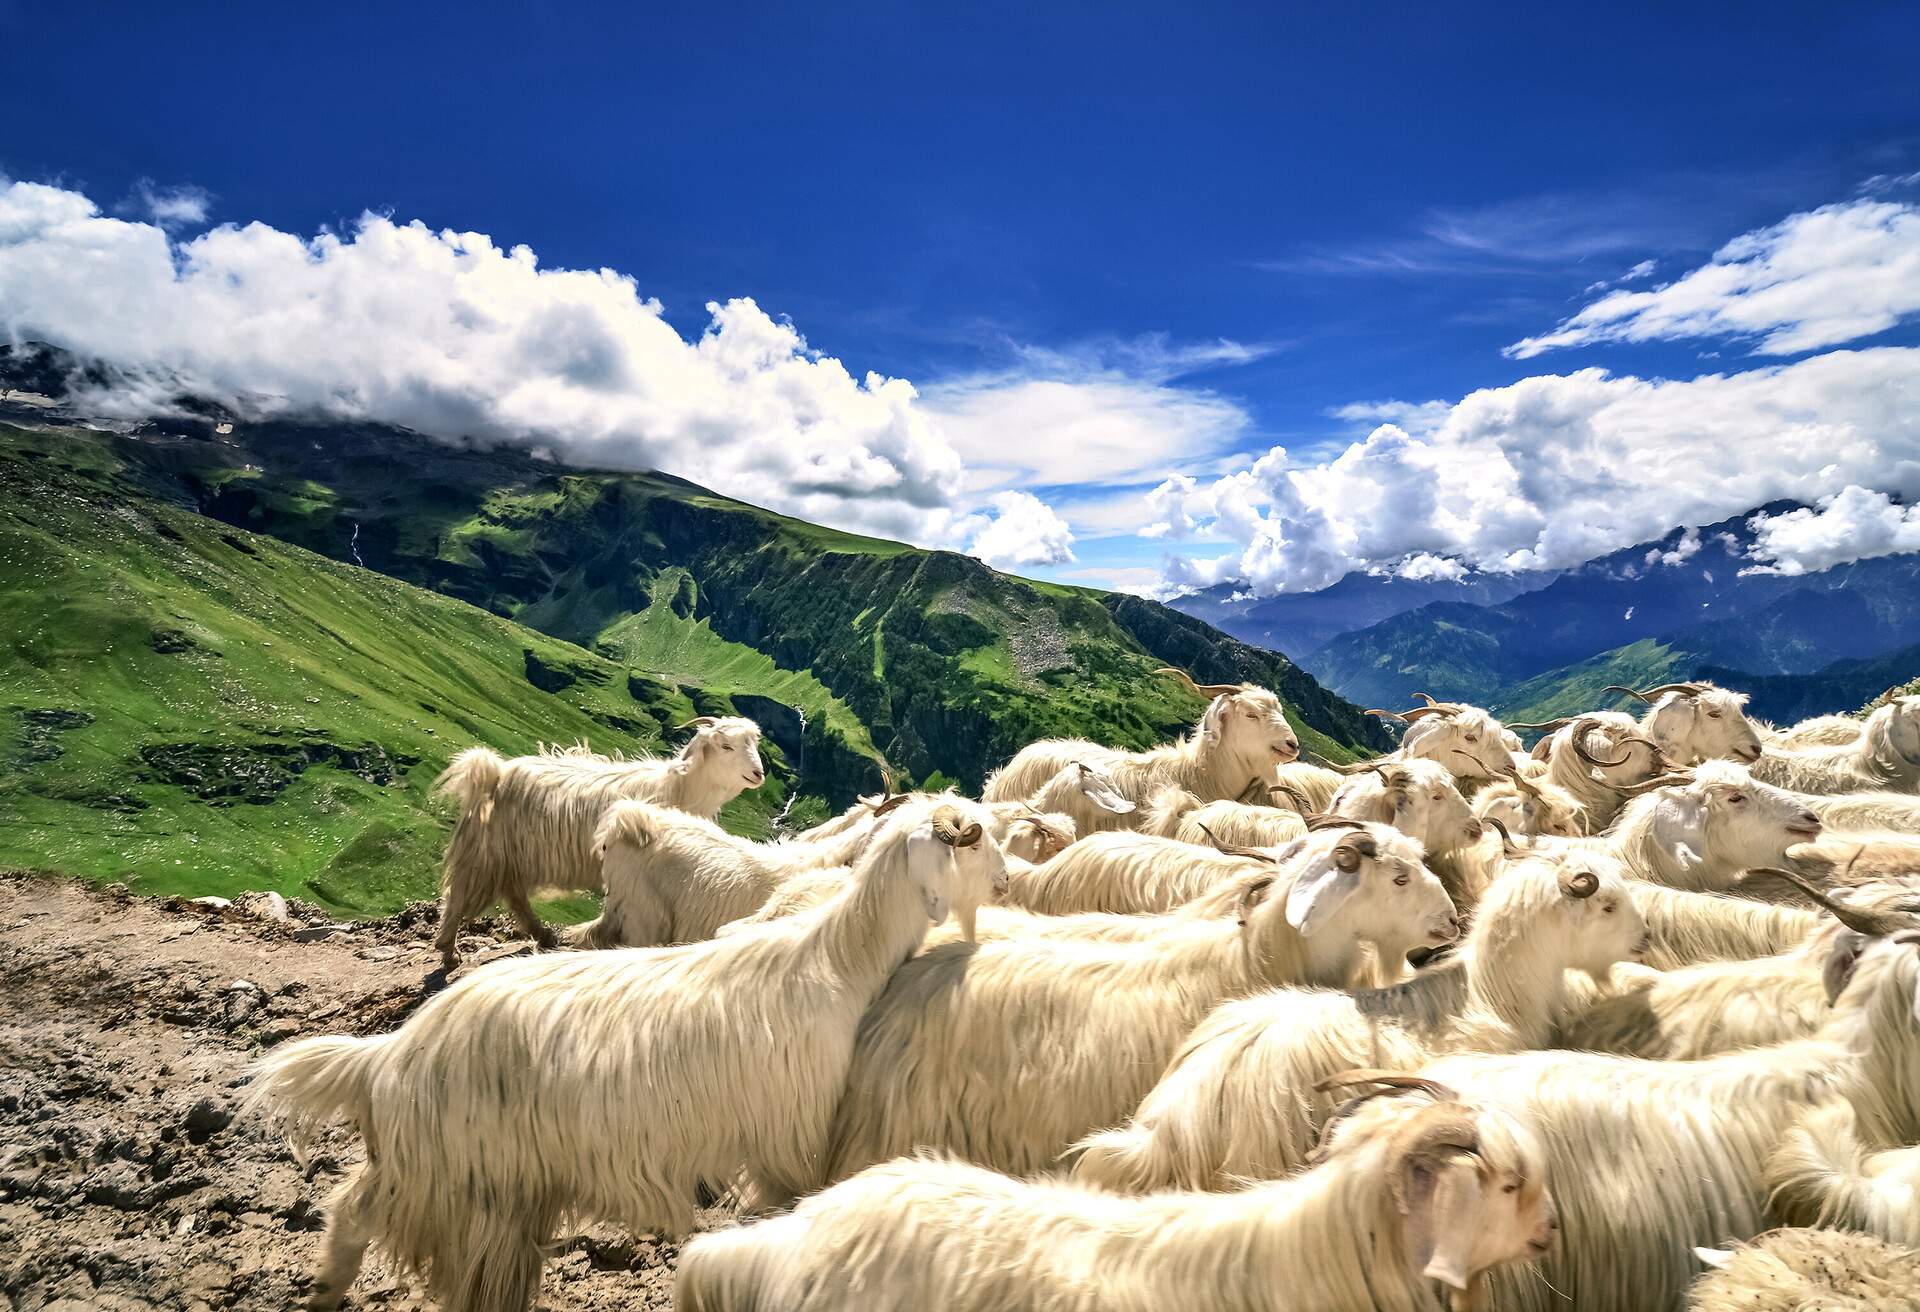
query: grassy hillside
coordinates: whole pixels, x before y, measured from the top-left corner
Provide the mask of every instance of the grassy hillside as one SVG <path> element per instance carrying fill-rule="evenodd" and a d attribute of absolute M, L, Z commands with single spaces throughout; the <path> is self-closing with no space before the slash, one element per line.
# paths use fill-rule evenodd
<path fill-rule="evenodd" d="M 264 887 L 318 900 L 343 911 L 380 912 L 433 892 L 448 810 L 428 797 L 431 783 L 453 751 L 478 741 L 523 751 L 540 741 L 588 738 L 604 749 L 659 749 L 665 731 L 714 695 L 633 676 L 622 666 L 475 608 L 150 499 L 118 479 L 103 448 L 12 431 L 0 435 L 0 606 L 9 619 L 0 648 L 0 864 L 125 879 L 141 891 L 227 894 Z M 726 817 L 736 829 L 761 831 L 786 790 L 779 777 L 739 804 Z"/>
<path fill-rule="evenodd" d="M 913 778 L 948 778 L 971 788 L 1018 747 L 1038 737 L 1072 734 L 1136 748 L 1164 740 L 1194 722 L 1201 705 L 1177 685 L 1150 673 L 1161 662 L 1189 662 L 1202 680 L 1247 679 L 1274 687 L 1291 705 L 1311 747 L 1335 758 L 1386 744 L 1376 724 L 1325 692 L 1287 659 L 1226 638 L 1155 604 L 1140 601 L 1126 623 L 1107 594 L 1011 578 L 959 553 L 926 551 L 807 524 L 658 475 L 562 471 L 517 451 L 461 450 L 390 428 L 260 424 L 214 440 L 192 432 L 107 440 L 113 454 L 153 488 L 227 521 L 437 590 L 676 683 L 749 695 L 805 711 L 809 784 L 838 800 L 873 782 L 873 751 Z"/>
<path fill-rule="evenodd" d="M 1641 705 L 1622 694 L 1604 694 L 1601 689 L 1610 685 L 1644 687 L 1690 678 L 1694 659 L 1689 653 L 1677 652 L 1656 640 L 1646 639 L 1601 654 L 1563 669 L 1551 671 L 1503 690 L 1491 708 L 1503 719 L 1525 722 L 1539 722 L 1566 715 L 1600 709 L 1625 709 L 1637 714 Z"/>
<path fill-rule="evenodd" d="M 336 445 L 336 483 L 321 482 L 314 430 L 289 425 L 257 447 L 181 434 L 114 435 L 77 427 L 0 427 L 0 599 L 11 622 L 0 648 L 0 864 L 127 880 L 142 891 L 228 894 L 263 887 L 316 899 L 344 913 L 379 913 L 433 891 L 451 808 L 429 790 L 452 752 L 477 742 L 510 751 L 585 738 L 602 750 L 661 750 L 671 726 L 700 712 L 751 714 L 767 728 L 772 779 L 722 816 L 735 831 L 762 834 L 793 793 L 792 820 L 807 821 L 877 782 L 880 752 L 915 779 L 976 785 L 983 770 L 1035 736 L 1070 733 L 1133 746 L 1161 741 L 1191 725 L 1203 703 L 1151 668 L 1183 663 L 1205 681 L 1251 678 L 1283 693 L 1310 748 L 1341 759 L 1381 742 L 1379 730 L 1288 663 L 1150 602 L 1008 578 L 968 558 L 821 530 L 660 477 L 565 474 L 522 456 L 456 451 L 388 430 Z"/>

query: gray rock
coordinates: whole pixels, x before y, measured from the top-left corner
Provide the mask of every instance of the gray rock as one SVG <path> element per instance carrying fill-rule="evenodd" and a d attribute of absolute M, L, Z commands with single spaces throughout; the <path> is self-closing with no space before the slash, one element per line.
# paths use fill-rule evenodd
<path fill-rule="evenodd" d="M 348 932 L 348 926 L 336 924 L 324 924 L 304 927 L 294 931 L 292 936 L 297 942 L 307 943 L 325 940 Z"/>

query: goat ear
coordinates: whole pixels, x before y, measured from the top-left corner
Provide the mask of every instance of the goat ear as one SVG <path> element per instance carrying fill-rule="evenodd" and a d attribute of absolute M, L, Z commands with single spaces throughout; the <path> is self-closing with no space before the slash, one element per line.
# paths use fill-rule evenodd
<path fill-rule="evenodd" d="M 1137 810 L 1137 804 L 1119 794 L 1109 779 L 1089 767 L 1081 766 L 1078 771 L 1078 789 L 1089 802 L 1099 808 L 1113 814 L 1128 814 Z"/>
<path fill-rule="evenodd" d="M 1869 941 L 1865 935 L 1853 930 L 1842 930 L 1823 966 L 1822 977 L 1824 991 L 1829 1006 L 1834 1005 L 1849 983 L 1860 958 Z"/>
<path fill-rule="evenodd" d="M 922 895 L 928 916 L 936 926 L 945 922 L 952 908 L 956 877 L 956 854 L 953 848 L 936 837 L 930 822 L 917 827 L 907 838 L 907 861 L 909 874 Z"/>
<path fill-rule="evenodd" d="M 1286 920 L 1303 936 L 1310 936 L 1323 926 L 1359 889 L 1359 871 L 1345 871 L 1332 866 L 1323 872 L 1297 881 L 1289 893 L 1286 908 Z"/>
<path fill-rule="evenodd" d="M 1425 1278 L 1437 1280 L 1458 1291 L 1467 1291 L 1474 1280 L 1471 1265 L 1473 1243 L 1482 1226 L 1482 1185 L 1476 1157 L 1463 1151 L 1441 1160 L 1417 1160 L 1409 1164 L 1405 1195 L 1407 1254 Z"/>
<path fill-rule="evenodd" d="M 1222 726 L 1226 718 L 1231 700 L 1230 695 L 1222 694 L 1212 700 L 1200 723 L 1200 729 L 1203 739 L 1210 743 L 1216 743 L 1220 740 Z"/>
<path fill-rule="evenodd" d="M 1707 844 L 1705 829 L 1706 809 L 1704 797 L 1686 792 L 1679 792 L 1661 798 L 1656 804 L 1652 825 L 1653 840 L 1685 869 L 1700 865 Z"/>

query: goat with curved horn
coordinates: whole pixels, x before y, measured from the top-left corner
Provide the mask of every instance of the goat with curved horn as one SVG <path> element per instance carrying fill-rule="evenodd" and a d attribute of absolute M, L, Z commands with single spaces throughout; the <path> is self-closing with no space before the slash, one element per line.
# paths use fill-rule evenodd
<path fill-rule="evenodd" d="M 1505 727 L 1514 730 L 1537 730 L 1543 732 L 1555 732 L 1575 722 L 1576 717 L 1563 717 L 1543 722 L 1505 722 Z"/>
<path fill-rule="evenodd" d="M 1613 767 L 1625 764 L 1631 759 L 1631 753 L 1626 753 L 1611 761 L 1595 755 L 1586 744 L 1587 735 L 1600 727 L 1599 722 L 1587 717 L 1583 717 L 1573 725 L 1573 731 L 1569 736 L 1570 744 L 1577 755 L 1591 765 L 1602 767 Z"/>

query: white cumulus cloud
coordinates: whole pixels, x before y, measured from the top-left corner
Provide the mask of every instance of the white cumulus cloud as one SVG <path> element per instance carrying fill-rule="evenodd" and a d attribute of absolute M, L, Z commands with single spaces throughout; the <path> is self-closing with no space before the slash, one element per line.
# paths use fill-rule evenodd
<path fill-rule="evenodd" d="M 1161 484 L 1152 528 L 1225 538 L 1234 549 L 1215 557 L 1175 556 L 1168 563 L 1169 584 L 1189 587 L 1242 578 L 1262 593 L 1320 588 L 1353 569 L 1402 569 L 1423 554 L 1450 557 L 1487 569 L 1560 568 L 1667 533 L 1676 525 L 1711 523 L 1779 498 L 1809 500 L 1857 485 L 1908 498 L 1920 493 L 1920 411 L 1910 401 L 1920 388 L 1920 348 L 1830 352 L 1788 365 L 1675 381 L 1616 376 L 1595 368 L 1474 392 L 1451 406 L 1444 420 L 1417 434 L 1388 422 L 1328 460 L 1296 462 L 1282 446 L 1209 483 Z M 1667 552 L 1679 562 L 1697 551 L 1697 537 Z"/>
<path fill-rule="evenodd" d="M 1741 236 L 1720 249 L 1708 263 L 1663 286 L 1646 290 L 1615 290 L 1588 305 L 1549 333 L 1520 340 L 1505 350 L 1508 356 L 1524 360 L 1557 348 L 1611 341 L 1639 342 L 1704 337 L 1731 337 L 1752 341 L 1755 353 L 1781 355 L 1832 346 L 1890 328 L 1920 310 L 1920 206 L 1873 199 L 1857 199 L 1793 215 L 1777 224 Z"/>
<path fill-rule="evenodd" d="M 548 451 L 564 462 L 619 469 L 661 468 L 753 502 L 829 524 L 936 545 L 981 541 L 1009 563 L 1070 558 L 1071 536 L 1025 501 L 970 502 L 962 457 L 910 381 L 851 371 L 746 297 L 709 303 L 706 330 L 687 341 L 629 278 L 609 269 L 545 269 L 527 246 L 500 247 L 486 234 L 440 230 L 365 213 L 346 231 L 299 236 L 258 223 L 222 226 L 181 241 L 169 229 L 205 220 L 204 194 L 145 186 L 140 201 L 151 223 L 110 217 L 78 191 L 0 178 L 0 328 L 17 339 L 38 338 L 156 376 L 175 375 L 245 416 L 323 413 L 405 425 L 436 437 L 520 444 Z M 160 403 L 172 384 L 95 399 L 133 413 Z"/>
<path fill-rule="evenodd" d="M 1836 494 L 1821 499 L 1817 509 L 1800 509 L 1777 515 L 1757 515 L 1748 523 L 1757 535 L 1750 554 L 1763 563 L 1744 571 L 1796 576 L 1863 559 L 1920 550 L 1920 506 L 1900 504 L 1883 492 L 1851 484 Z"/>
<path fill-rule="evenodd" d="M 1030 493 L 1003 490 L 990 500 L 995 516 L 972 536 L 969 552 L 998 568 L 1051 566 L 1074 562 L 1073 535 L 1068 525 L 1053 509 Z"/>

